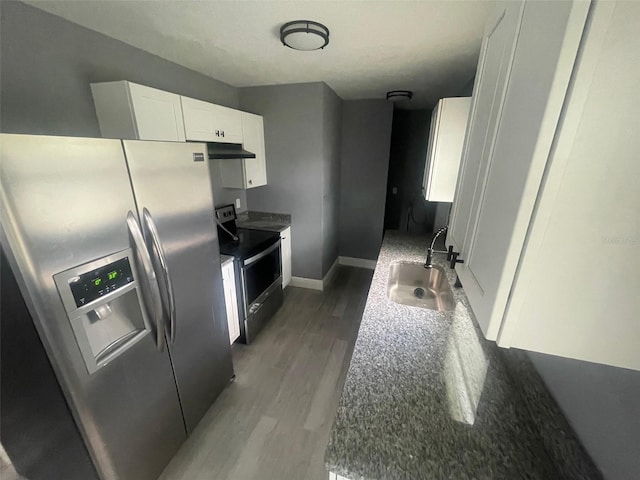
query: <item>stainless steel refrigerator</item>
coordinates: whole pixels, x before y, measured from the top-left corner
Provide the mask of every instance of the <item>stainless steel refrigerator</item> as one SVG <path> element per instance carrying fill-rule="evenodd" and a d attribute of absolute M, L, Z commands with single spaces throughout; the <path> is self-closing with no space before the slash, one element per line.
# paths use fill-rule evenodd
<path fill-rule="evenodd" d="M 99 476 L 104 479 L 143 480 L 157 477 L 233 375 L 224 304 L 219 254 L 206 147 L 202 144 L 132 141 L 2 134 L 1 138 L 1 201 L 2 247 L 74 420 Z M 29 352 L 24 352 L 24 362 L 29 362 Z"/>

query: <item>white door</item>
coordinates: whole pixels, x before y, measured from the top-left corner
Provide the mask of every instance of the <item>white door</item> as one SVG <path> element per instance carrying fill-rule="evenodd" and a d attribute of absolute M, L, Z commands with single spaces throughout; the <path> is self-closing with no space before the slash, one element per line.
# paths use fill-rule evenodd
<path fill-rule="evenodd" d="M 176 141 L 185 142 L 185 137 L 182 108 L 179 95 L 132 83 L 128 83 L 133 111 L 139 139 L 143 140 Z"/>
<path fill-rule="evenodd" d="M 498 35 L 500 23 L 511 35 L 504 35 L 499 43 L 487 42 L 477 97 L 475 117 L 479 122 L 470 127 L 466 157 L 468 161 L 465 176 L 470 171 L 478 171 L 469 212 L 460 210 L 454 226 L 454 237 L 462 230 L 458 221 L 469 215 L 460 257 L 466 263 L 457 265 L 456 269 L 485 338 L 496 340 L 531 217 L 578 50 L 589 7 L 589 2 L 528 2 L 525 9 L 510 13 L 515 4 L 507 2 L 501 19 L 492 36 Z M 485 78 L 496 79 L 501 86 L 500 91 L 484 88 Z M 495 59 L 492 50 L 497 50 L 503 58 L 501 62 L 488 63 L 489 59 Z M 460 203 L 469 201 L 464 183 Z M 480 107 L 489 114 L 484 122 Z M 516 23 L 517 28 L 504 22 Z M 506 58 L 506 51 L 513 52 Z M 513 49 L 517 35 L 517 47 Z"/>
<path fill-rule="evenodd" d="M 252 159 L 244 159 L 245 188 L 251 188 L 268 184 L 267 183 L 264 132 L 263 120 L 263 116 L 251 114 L 246 112 L 242 112 L 243 147 L 247 150 L 256 154 L 256 158 Z"/>

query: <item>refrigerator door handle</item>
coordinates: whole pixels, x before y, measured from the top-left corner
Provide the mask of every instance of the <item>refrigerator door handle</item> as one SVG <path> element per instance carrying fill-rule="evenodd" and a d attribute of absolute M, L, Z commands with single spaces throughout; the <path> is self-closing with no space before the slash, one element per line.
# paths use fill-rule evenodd
<path fill-rule="evenodd" d="M 143 229 L 148 242 L 150 240 L 153 244 L 148 246 L 150 252 L 156 251 L 158 259 L 163 275 L 164 286 L 167 293 L 166 306 L 166 310 L 169 315 L 168 335 L 171 342 L 175 342 L 176 328 L 176 315 L 174 291 L 166 259 L 162 245 L 159 238 L 157 227 L 149 210 L 145 207 L 143 210 Z"/>
<path fill-rule="evenodd" d="M 144 241 L 143 236 L 135 216 L 130 209 L 127 215 L 127 224 L 130 236 L 134 244 L 134 254 L 144 270 L 144 274 L 149 292 L 152 298 L 148 301 L 145 290 L 141 287 L 141 293 L 143 297 L 143 304 L 148 316 L 151 320 L 150 325 L 152 332 L 156 338 L 156 344 L 158 351 L 162 351 L 164 344 L 164 332 L 162 326 L 162 321 L 163 309 L 157 277 Z M 151 304 L 153 312 L 148 312 Z"/>

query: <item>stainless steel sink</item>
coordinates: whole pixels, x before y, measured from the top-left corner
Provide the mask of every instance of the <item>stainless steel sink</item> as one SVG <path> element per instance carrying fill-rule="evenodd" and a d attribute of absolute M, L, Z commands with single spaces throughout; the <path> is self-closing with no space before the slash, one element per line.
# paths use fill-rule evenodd
<path fill-rule="evenodd" d="M 450 286 L 443 269 L 436 266 L 427 269 L 421 264 L 401 262 L 394 262 L 390 266 L 387 288 L 387 296 L 394 302 L 407 305 L 439 311 L 450 311 L 455 309 L 456 303 Z"/>

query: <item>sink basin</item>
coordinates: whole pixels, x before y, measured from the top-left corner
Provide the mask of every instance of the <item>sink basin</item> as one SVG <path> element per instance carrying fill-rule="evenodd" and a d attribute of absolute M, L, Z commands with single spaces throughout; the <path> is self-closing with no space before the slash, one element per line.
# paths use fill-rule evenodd
<path fill-rule="evenodd" d="M 451 311 L 455 309 L 456 303 L 450 286 L 443 269 L 437 266 L 426 268 L 421 264 L 401 262 L 394 262 L 390 266 L 387 288 L 387 294 L 390 300 L 401 304 L 439 311 Z"/>

